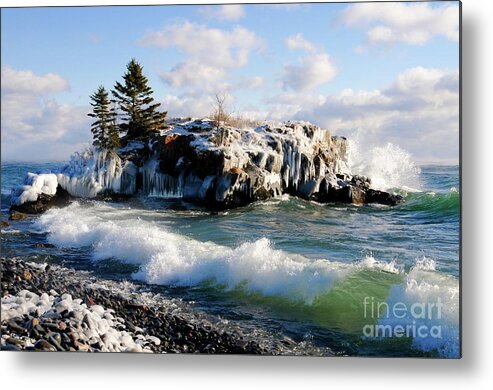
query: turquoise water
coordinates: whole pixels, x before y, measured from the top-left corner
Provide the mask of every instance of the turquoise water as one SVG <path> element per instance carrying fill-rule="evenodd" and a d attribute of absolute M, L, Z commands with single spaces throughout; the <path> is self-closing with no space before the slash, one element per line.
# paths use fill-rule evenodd
<path fill-rule="evenodd" d="M 405 202 L 395 207 L 376 206 L 324 205 L 289 197 L 278 198 L 222 213 L 208 213 L 176 199 L 138 198 L 120 203 L 80 200 L 63 209 L 53 209 L 41 216 L 15 223 L 2 231 L 2 252 L 4 257 L 17 257 L 62 264 L 80 269 L 89 269 L 101 276 L 117 279 L 128 279 L 149 284 L 154 290 L 192 302 L 199 309 L 237 322 L 247 330 L 259 329 L 321 347 L 329 347 L 335 354 L 382 356 L 435 356 L 456 357 L 459 353 L 459 237 L 460 203 L 458 166 L 423 166 L 419 175 L 420 192 L 397 191 L 405 196 Z M 21 183 L 25 171 L 53 170 L 58 164 L 4 164 L 2 168 L 2 212 L 7 210 L 11 186 Z M 414 314 L 403 317 L 392 312 L 396 304 L 408 308 L 439 304 L 442 312 L 423 317 Z M 366 333 L 377 326 L 389 326 L 393 330 L 408 326 L 410 331 L 403 337 L 394 333 L 376 338 Z M 33 248 L 33 243 L 51 242 L 55 248 Z M 429 333 L 425 336 L 413 334 L 419 326 Z M 371 302 L 381 305 L 377 311 L 372 310 Z"/>

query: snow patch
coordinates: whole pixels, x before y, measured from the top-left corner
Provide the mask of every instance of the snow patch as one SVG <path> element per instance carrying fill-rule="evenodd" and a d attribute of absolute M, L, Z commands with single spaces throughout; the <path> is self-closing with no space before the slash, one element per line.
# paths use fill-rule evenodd
<path fill-rule="evenodd" d="M 126 331 L 116 329 L 124 326 L 123 321 L 114 315 L 113 309 L 106 309 L 99 305 L 88 306 L 79 299 L 75 299 L 69 294 L 64 294 L 60 297 L 56 294 L 43 293 L 40 295 L 23 289 L 17 295 L 8 295 L 1 300 L 2 321 L 8 321 L 12 319 L 22 317 L 27 314 L 34 313 L 42 318 L 56 318 L 65 310 L 72 313 L 71 317 L 76 321 L 77 326 L 73 331 L 78 340 L 88 345 L 99 344 L 102 352 L 152 352 L 148 347 L 142 346 L 142 341 L 134 338 L 132 334 Z M 157 345 L 156 340 L 150 340 Z M 82 327 L 83 322 L 86 326 Z"/>

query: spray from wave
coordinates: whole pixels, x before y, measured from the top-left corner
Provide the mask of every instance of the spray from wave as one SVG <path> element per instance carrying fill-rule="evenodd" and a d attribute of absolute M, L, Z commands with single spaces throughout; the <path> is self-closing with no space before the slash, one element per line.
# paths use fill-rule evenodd
<path fill-rule="evenodd" d="M 396 145 L 389 142 L 383 146 L 375 146 L 368 142 L 364 141 L 364 136 L 357 132 L 350 140 L 349 162 L 352 172 L 370 177 L 374 188 L 382 190 L 403 189 L 409 192 L 415 192 L 420 190 L 421 185 L 419 179 L 420 170 L 413 161 L 411 156 L 408 152 Z"/>

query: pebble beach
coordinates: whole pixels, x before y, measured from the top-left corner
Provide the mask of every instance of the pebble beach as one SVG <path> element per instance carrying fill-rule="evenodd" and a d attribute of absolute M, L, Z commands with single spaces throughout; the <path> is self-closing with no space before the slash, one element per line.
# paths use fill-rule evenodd
<path fill-rule="evenodd" d="M 208 319 L 182 303 L 139 290 L 138 286 L 127 283 L 122 285 L 113 281 L 96 279 L 89 274 L 57 266 L 24 262 L 20 260 L 2 259 L 1 349 L 11 351 L 51 351 L 175 353 L 226 353 L 262 355 L 296 354 L 297 344 L 289 339 L 280 341 L 275 339 L 262 345 L 229 324 L 223 324 L 217 319 Z"/>

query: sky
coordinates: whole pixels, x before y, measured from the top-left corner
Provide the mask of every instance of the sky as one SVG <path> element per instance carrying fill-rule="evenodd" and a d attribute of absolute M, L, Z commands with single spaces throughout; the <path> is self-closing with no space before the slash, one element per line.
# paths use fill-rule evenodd
<path fill-rule="evenodd" d="M 103 7 L 3 8 L 1 12 L 1 143 L 2 161 L 64 161 L 91 142 L 89 96 L 102 84 L 109 90 L 122 78 L 129 59 L 135 58 L 142 64 L 155 98 L 170 117 L 181 116 L 201 117 L 210 114 L 213 108 L 212 100 L 215 93 L 226 94 L 228 110 L 236 115 L 258 120 L 305 120 L 330 130 L 333 134 L 356 138 L 367 148 L 392 143 L 407 151 L 417 163 L 459 163 L 459 14 L 458 1 L 409 3 L 363 3 L 210 5 Z"/>

